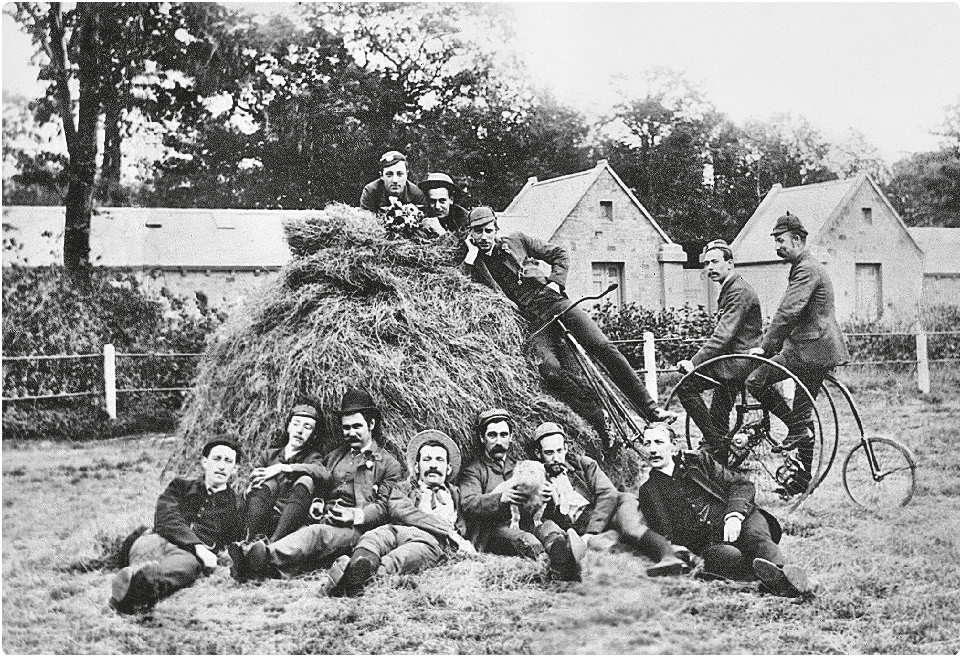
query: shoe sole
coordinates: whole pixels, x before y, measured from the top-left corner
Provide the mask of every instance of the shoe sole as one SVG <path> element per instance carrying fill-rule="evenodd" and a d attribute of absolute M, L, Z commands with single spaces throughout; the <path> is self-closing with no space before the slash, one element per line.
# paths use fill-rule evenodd
<path fill-rule="evenodd" d="M 675 576 L 689 573 L 691 571 L 689 566 L 681 560 L 677 562 L 664 565 L 655 565 L 646 570 L 647 577 L 658 577 Z"/>
<path fill-rule="evenodd" d="M 813 587 L 805 571 L 798 566 L 788 565 L 783 567 L 783 572 L 785 577 L 795 593 L 801 596 L 814 596 Z"/>
<path fill-rule="evenodd" d="M 773 594 L 786 597 L 793 596 L 798 596 L 801 594 L 793 585 L 785 571 L 786 568 L 782 569 L 770 561 L 760 558 L 755 558 L 752 564 L 755 573 L 762 584 Z M 805 580 L 805 576 L 801 569 L 800 574 Z M 793 570 L 799 570 L 799 568 L 788 566 Z"/>
<path fill-rule="evenodd" d="M 129 591 L 133 571 L 133 567 L 125 567 L 115 576 L 112 582 L 112 589 L 111 596 L 108 603 L 111 608 L 119 613 L 126 614 L 132 612 L 124 602 Z"/>

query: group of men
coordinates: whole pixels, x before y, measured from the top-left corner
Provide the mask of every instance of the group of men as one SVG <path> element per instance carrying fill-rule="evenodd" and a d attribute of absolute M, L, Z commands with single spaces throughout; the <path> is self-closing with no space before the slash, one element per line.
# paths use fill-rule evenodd
<path fill-rule="evenodd" d="M 462 469 L 458 445 L 442 431 L 426 430 L 412 437 L 406 449 L 407 478 L 399 462 L 382 447 L 382 413 L 364 390 L 347 390 L 337 415 L 344 443 L 323 456 L 315 440 L 320 414 L 312 404 L 295 405 L 278 440 L 252 469 L 245 496 L 239 498 L 228 485 L 244 453 L 233 438 L 212 439 L 201 448 L 201 477 L 174 479 L 158 500 L 153 528 L 131 536 L 126 565 L 114 578 L 110 605 L 120 612 L 137 612 L 215 569 L 218 551 L 227 549 L 233 578 L 240 582 L 327 569 L 318 591 L 327 595 L 357 595 L 376 575 L 418 572 L 439 562 L 446 552 L 486 552 L 544 560 L 556 580 L 579 581 L 587 548 L 604 549 L 617 539 L 650 559 L 649 576 L 677 575 L 695 570 L 707 577 L 755 580 L 774 595 L 807 596 L 816 588 L 800 568 L 786 564 L 778 545 L 782 531 L 775 517 L 755 504 L 753 483 L 725 467 L 727 422 L 733 395 L 714 392 L 709 410 L 702 399 L 703 379 L 688 376 L 678 396 L 705 436 L 700 452 L 682 452 L 669 422 L 676 416 L 658 407 L 630 365 L 585 312 L 574 307 L 565 314 L 565 325 L 650 423 L 642 438 L 653 471 L 636 496 L 618 490 L 593 459 L 571 452 L 564 427 L 554 422 L 541 423 L 528 442 L 546 477 L 537 492 L 541 512 L 523 514 L 531 492 L 514 473 L 515 421 L 504 408 L 481 411 L 475 424 L 480 456 Z M 826 372 L 848 356 L 834 314 L 833 288 L 824 267 L 806 252 L 806 231 L 799 218 L 787 212 L 773 229 L 777 254 L 791 263 L 787 292 L 764 333 L 757 293 L 734 270 L 732 249 L 722 240 L 710 242 L 702 253 L 707 274 L 721 285 L 718 324 L 707 344 L 678 366 L 686 373 L 717 356 L 734 353 L 768 355 L 816 394 Z M 381 157 L 381 177 L 363 188 L 361 206 L 375 213 L 400 202 L 426 206 L 425 230 L 467 234 L 466 271 L 477 281 L 501 290 L 534 326 L 542 326 L 571 305 L 564 292 L 569 259 L 563 248 L 520 233 L 500 235 L 494 210 L 481 206 L 468 212 L 455 203 L 461 191 L 447 174 L 433 173 L 417 186 L 407 180 L 406 156 L 393 150 Z M 772 384 L 785 376 L 780 366 L 724 360 L 698 368 L 728 391 L 742 384 L 789 427 L 782 449 L 796 449 L 809 481 L 812 452 L 809 398 L 798 394 L 792 408 Z M 544 381 L 603 432 L 607 422 L 597 400 L 580 388 L 557 327 L 548 325 L 532 343 Z M 532 259 L 550 264 L 549 277 L 528 264 Z"/>

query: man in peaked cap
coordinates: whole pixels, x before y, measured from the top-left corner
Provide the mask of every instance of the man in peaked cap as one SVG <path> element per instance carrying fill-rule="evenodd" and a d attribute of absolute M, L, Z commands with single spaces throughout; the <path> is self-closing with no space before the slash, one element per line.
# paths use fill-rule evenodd
<path fill-rule="evenodd" d="M 361 208 L 376 213 L 391 206 L 393 198 L 401 204 L 411 204 L 422 207 L 426 200 L 424 195 L 418 186 L 408 180 L 407 158 L 403 153 L 394 150 L 384 153 L 379 160 L 381 174 L 379 178 L 371 182 L 364 187 L 361 194 L 360 203 Z"/>
<path fill-rule="evenodd" d="M 384 523 L 388 512 L 387 504 L 393 487 L 401 481 L 401 467 L 394 457 L 382 449 L 378 443 L 382 435 L 380 412 L 367 392 L 359 389 L 349 389 L 345 393 L 338 413 L 345 444 L 326 455 L 322 460 L 315 488 L 321 496 L 323 511 L 319 523 L 305 526 L 269 545 L 266 540 L 231 544 L 229 550 L 233 565 L 230 574 L 239 581 L 280 574 L 291 575 L 315 569 L 330 558 L 349 553 L 356 545 L 363 533 Z"/>
<path fill-rule="evenodd" d="M 504 235 L 498 234 L 497 217 L 492 208 L 481 206 L 469 212 L 469 240 L 477 250 L 469 252 L 464 262 L 475 281 L 501 291 L 512 301 L 534 329 L 539 328 L 557 314 L 572 306 L 564 291 L 569 262 L 566 250 L 559 245 L 547 243 L 520 232 Z M 531 346 L 545 384 L 602 433 L 606 433 L 604 414 L 597 396 L 579 381 L 579 373 L 559 327 L 554 323 L 531 340 Z M 564 315 L 564 324 L 588 353 L 605 367 L 613 381 L 649 422 L 676 418 L 675 414 L 657 407 L 637 373 L 619 350 L 606 336 L 583 309 L 575 306 Z M 528 259 L 546 262 L 551 268 L 549 277 L 544 277 L 539 267 L 527 267 Z"/>
<path fill-rule="evenodd" d="M 751 350 L 752 354 L 765 355 L 795 374 L 815 398 L 827 373 L 849 357 L 836 317 L 833 286 L 826 268 L 809 253 L 806 242 L 807 232 L 799 217 L 788 212 L 777 220 L 773 233 L 777 255 L 791 264 L 786 291 L 763 336 L 760 346 Z M 797 449 L 801 470 L 785 484 L 783 492 L 795 494 L 805 491 L 811 479 L 814 437 L 810 420 L 812 408 L 807 396 L 798 390 L 792 409 L 773 384 L 786 377 L 782 371 L 769 365 L 761 365 L 746 379 L 747 388 L 754 397 L 788 426 L 788 434 L 781 446 L 783 450 Z"/>
<path fill-rule="evenodd" d="M 512 441 L 514 420 L 505 409 L 496 408 L 481 412 L 476 426 L 482 447 L 481 456 L 465 467 L 460 477 L 460 483 L 464 513 L 467 518 L 471 539 L 478 550 L 504 555 L 516 555 L 536 559 L 545 554 L 549 560 L 551 572 L 560 580 L 579 581 L 581 577 L 581 563 L 586 547 L 579 535 L 571 528 L 564 531 L 553 520 L 546 520 L 537 527 L 521 522 L 519 528 L 510 527 L 511 504 L 522 504 L 524 498 L 515 481 L 511 480 L 516 463 L 508 454 Z M 548 501 L 551 491 L 545 487 L 543 494 L 544 501 Z"/>
<path fill-rule="evenodd" d="M 465 233 L 468 223 L 468 214 L 466 210 L 456 203 L 462 193 L 460 189 L 446 173 L 431 173 L 417 185 L 426 195 L 426 211 L 427 217 L 423 225 L 439 235 L 449 232 Z M 426 223 L 432 219 L 436 219 L 436 225 Z"/>
<path fill-rule="evenodd" d="M 128 563 L 113 579 L 110 606 L 119 613 L 130 613 L 150 608 L 161 599 L 192 584 L 203 575 L 212 572 L 217 566 L 217 553 L 229 542 L 242 536 L 244 523 L 237 496 L 228 485 L 242 453 L 236 439 L 226 437 L 209 440 L 201 450 L 202 477 L 173 479 L 157 501 L 153 530 L 139 530 L 126 539 L 132 543 L 128 552 Z"/>
<path fill-rule="evenodd" d="M 701 255 L 707 277 L 720 284 L 717 324 L 710 338 L 689 360 L 681 360 L 676 366 L 686 374 L 708 360 L 723 355 L 748 352 L 759 344 L 762 330 L 762 316 L 759 298 L 753 287 L 734 271 L 733 252 L 724 240 L 713 240 L 706 245 Z M 728 462 L 727 441 L 730 414 L 737 391 L 754 367 L 748 359 L 723 360 L 703 368 L 700 372 L 719 383 L 700 376 L 688 377 L 677 389 L 678 398 L 690 417 L 701 430 L 703 437 L 702 447 L 724 466 Z M 711 406 L 708 410 L 701 395 L 705 390 L 712 390 Z"/>
<path fill-rule="evenodd" d="M 369 531 L 361 537 L 351 556 L 341 556 L 330 570 L 324 590 L 332 594 L 356 595 L 374 575 L 416 573 L 437 564 L 446 548 L 475 554 L 473 546 L 466 538 L 466 525 L 460 506 L 460 491 L 453 483 L 459 473 L 461 461 L 460 449 L 449 436 L 439 430 L 424 430 L 413 437 L 406 449 L 406 462 L 411 475 L 408 481 L 394 488 L 388 504 L 388 524 Z"/>

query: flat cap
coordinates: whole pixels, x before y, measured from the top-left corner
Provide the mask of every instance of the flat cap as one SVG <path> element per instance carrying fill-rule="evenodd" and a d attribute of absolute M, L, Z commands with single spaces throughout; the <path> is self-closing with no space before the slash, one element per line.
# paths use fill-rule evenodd
<path fill-rule="evenodd" d="M 547 436 L 558 434 L 566 437 L 565 431 L 559 424 L 552 422 L 543 422 L 535 430 L 533 437 L 533 442 L 538 443 Z"/>
<path fill-rule="evenodd" d="M 478 431 L 482 432 L 487 425 L 495 421 L 505 421 L 512 422 L 512 417 L 507 410 L 500 408 L 494 408 L 481 412 L 478 417 L 477 424 Z"/>
<path fill-rule="evenodd" d="M 723 251 L 728 254 L 731 260 L 733 256 L 732 249 L 726 241 L 722 239 L 718 239 L 708 242 L 703 249 L 699 257 L 700 263 L 704 262 L 706 254 L 709 250 L 718 249 Z"/>
<path fill-rule="evenodd" d="M 309 417 L 315 420 L 319 420 L 319 412 L 313 405 L 307 404 L 297 404 L 290 413 L 290 417 L 297 416 Z"/>
<path fill-rule="evenodd" d="M 214 447 L 221 445 L 226 446 L 235 451 L 237 464 L 242 460 L 243 453 L 238 442 L 234 437 L 226 436 L 222 436 L 220 437 L 212 438 L 205 443 L 201 451 L 203 457 L 207 457 Z"/>
<path fill-rule="evenodd" d="M 468 227 L 471 228 L 480 227 L 496 221 L 496 216 L 491 207 L 484 206 L 480 206 L 471 210 L 468 215 Z"/>
<path fill-rule="evenodd" d="M 391 166 L 399 162 L 406 162 L 407 160 L 406 156 L 401 152 L 393 150 L 385 153 L 381 156 L 379 162 L 381 169 Z"/>
<path fill-rule="evenodd" d="M 808 233 L 799 218 L 788 211 L 787 213 L 778 218 L 777 222 L 771 235 L 775 236 L 789 231 L 806 236 Z"/>

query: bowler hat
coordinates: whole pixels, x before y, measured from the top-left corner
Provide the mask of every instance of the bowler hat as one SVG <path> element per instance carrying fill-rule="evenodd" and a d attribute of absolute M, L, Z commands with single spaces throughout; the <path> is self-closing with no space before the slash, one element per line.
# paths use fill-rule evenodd
<path fill-rule="evenodd" d="M 799 218 L 788 211 L 786 214 L 779 217 L 771 235 L 774 236 L 790 231 L 801 235 L 805 237 L 808 233 Z"/>
<path fill-rule="evenodd" d="M 441 173 L 429 173 L 425 179 L 416 185 L 425 193 L 430 189 L 439 188 L 445 188 L 450 192 L 451 198 L 461 193 L 460 189 L 447 174 Z"/>
<path fill-rule="evenodd" d="M 319 421 L 319 414 L 317 410 L 313 405 L 307 404 L 297 404 L 290 413 L 290 417 L 297 416 L 308 417 Z"/>
<path fill-rule="evenodd" d="M 406 162 L 407 160 L 406 156 L 399 151 L 393 150 L 385 153 L 380 157 L 379 164 L 381 169 L 391 166 L 399 162 Z"/>
<path fill-rule="evenodd" d="M 408 444 L 406 450 L 406 463 L 411 474 L 415 472 L 419 453 L 422 446 L 429 442 L 440 442 L 447 452 L 448 463 L 451 469 L 448 480 L 455 480 L 458 475 L 461 465 L 461 455 L 459 447 L 446 433 L 438 430 L 430 429 L 417 433 Z"/>
<path fill-rule="evenodd" d="M 471 228 L 480 227 L 496 221 L 496 216 L 491 207 L 484 206 L 480 206 L 471 210 L 468 215 L 468 227 Z"/>
<path fill-rule="evenodd" d="M 223 436 L 210 439 L 204 445 L 201 451 L 203 457 L 207 457 L 213 448 L 219 445 L 227 446 L 228 447 L 235 451 L 237 464 L 241 461 L 243 453 L 237 440 L 232 437 Z"/>
<path fill-rule="evenodd" d="M 364 390 L 356 388 L 351 388 L 346 390 L 343 396 L 339 413 L 342 416 L 353 414 L 368 410 L 376 410 L 378 409 L 369 393 Z"/>
<path fill-rule="evenodd" d="M 481 434 L 488 424 L 497 421 L 505 421 L 512 422 L 512 418 L 510 414 L 507 410 L 500 408 L 494 408 L 481 412 L 477 421 L 477 430 Z"/>
<path fill-rule="evenodd" d="M 730 256 L 730 260 L 733 257 L 732 250 L 727 242 L 722 239 L 718 239 L 708 242 L 703 249 L 699 257 L 699 260 L 702 264 L 706 255 L 709 250 L 718 249 L 724 252 Z"/>
<path fill-rule="evenodd" d="M 558 434 L 566 438 L 566 435 L 563 427 L 556 423 L 552 422 L 543 422 L 535 430 L 533 437 L 533 442 L 539 444 L 541 440 L 548 436 Z"/>

